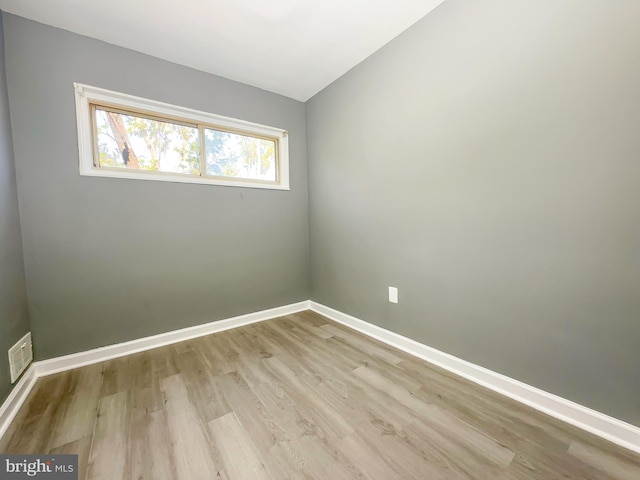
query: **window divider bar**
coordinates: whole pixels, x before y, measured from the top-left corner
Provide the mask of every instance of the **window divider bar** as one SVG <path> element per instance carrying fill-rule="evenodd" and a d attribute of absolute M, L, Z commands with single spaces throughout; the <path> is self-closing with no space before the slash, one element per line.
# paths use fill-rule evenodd
<path fill-rule="evenodd" d="M 200 140 L 200 176 L 205 178 L 206 174 L 206 159 L 205 138 L 205 134 L 203 125 L 198 124 L 198 129 Z"/>

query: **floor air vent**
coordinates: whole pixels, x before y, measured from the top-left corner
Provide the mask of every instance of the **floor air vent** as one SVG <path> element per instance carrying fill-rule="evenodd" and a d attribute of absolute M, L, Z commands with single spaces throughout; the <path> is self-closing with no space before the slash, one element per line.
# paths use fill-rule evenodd
<path fill-rule="evenodd" d="M 11 383 L 15 383 L 20 375 L 33 360 L 31 333 L 28 333 L 18 341 L 15 345 L 10 348 L 8 353 L 9 359 L 11 378 Z"/>

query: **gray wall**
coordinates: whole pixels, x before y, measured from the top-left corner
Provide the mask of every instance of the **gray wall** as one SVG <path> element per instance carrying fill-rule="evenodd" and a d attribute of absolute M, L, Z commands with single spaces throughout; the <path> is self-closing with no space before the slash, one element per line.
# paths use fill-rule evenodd
<path fill-rule="evenodd" d="M 4 40 L 1 22 L 0 23 L 0 405 L 11 389 L 9 368 L 6 351 L 29 330 L 29 323 L 23 259 L 21 233 L 20 229 L 14 160 L 7 94 L 4 55 Z"/>
<path fill-rule="evenodd" d="M 632 1 L 601 2 L 577 0 L 514 1 L 510 0 L 450 0 L 307 103 L 312 291 L 313 299 L 457 356 L 640 426 L 640 28 L 640 2 Z M 387 286 L 399 286 L 400 304 L 387 303 Z"/>
<path fill-rule="evenodd" d="M 4 15 L 6 57 L 28 292 L 36 359 L 43 359 L 304 300 L 309 297 L 307 183 L 304 104 L 284 97 L 10 15 Z M 289 130 L 291 191 L 279 191 L 79 176 L 73 81 L 277 127 Z"/>

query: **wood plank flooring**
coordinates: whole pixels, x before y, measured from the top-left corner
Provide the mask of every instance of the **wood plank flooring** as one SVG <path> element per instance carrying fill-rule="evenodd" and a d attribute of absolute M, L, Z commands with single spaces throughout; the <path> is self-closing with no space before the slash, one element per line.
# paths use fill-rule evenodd
<path fill-rule="evenodd" d="M 170 479 L 384 479 L 549 479 L 640 480 L 640 456 L 341 326 L 313 312 L 304 312 L 70 371 L 40 379 L 0 444 L 1 453 L 78 453 L 81 479 Z"/>

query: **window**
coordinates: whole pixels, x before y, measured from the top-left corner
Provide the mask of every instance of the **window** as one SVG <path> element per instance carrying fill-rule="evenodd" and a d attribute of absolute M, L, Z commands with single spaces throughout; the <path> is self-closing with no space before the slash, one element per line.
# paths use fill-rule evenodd
<path fill-rule="evenodd" d="M 162 103 L 80 84 L 75 84 L 81 175 L 114 177 L 134 179 L 238 186 L 289 190 L 288 162 L 288 135 L 284 130 Z"/>

